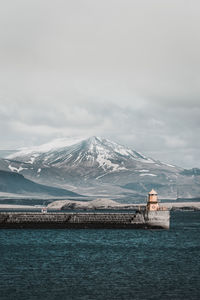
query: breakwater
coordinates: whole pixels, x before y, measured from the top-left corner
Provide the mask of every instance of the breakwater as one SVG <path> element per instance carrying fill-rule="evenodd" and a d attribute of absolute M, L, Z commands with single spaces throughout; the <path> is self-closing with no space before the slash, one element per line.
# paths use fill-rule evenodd
<path fill-rule="evenodd" d="M 93 229 L 104 228 L 139 229 L 141 228 L 146 229 L 150 228 L 155 229 L 169 229 L 169 211 L 158 211 L 152 212 L 144 210 L 145 211 L 141 211 L 130 213 L 93 213 L 89 212 L 79 213 L 81 212 L 75 213 L 56 213 L 50 212 L 46 213 L 34 212 L 0 212 L 0 229 L 4 229 L 33 228 L 37 229 L 42 228 L 58 228 L 80 229 L 89 228 Z"/>

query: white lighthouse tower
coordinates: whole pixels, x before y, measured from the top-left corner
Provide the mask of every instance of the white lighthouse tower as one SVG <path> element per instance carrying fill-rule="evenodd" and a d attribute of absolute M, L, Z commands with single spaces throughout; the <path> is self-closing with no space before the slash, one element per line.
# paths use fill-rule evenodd
<path fill-rule="evenodd" d="M 153 188 L 149 193 L 148 195 L 147 208 L 148 211 L 155 211 L 159 210 L 158 197 L 157 193 Z"/>

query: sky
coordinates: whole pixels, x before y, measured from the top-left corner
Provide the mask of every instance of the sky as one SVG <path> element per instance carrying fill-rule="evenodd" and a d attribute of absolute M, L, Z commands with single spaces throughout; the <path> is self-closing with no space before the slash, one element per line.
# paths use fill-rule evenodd
<path fill-rule="evenodd" d="M 96 135 L 110 139 L 141 152 L 155 159 L 174 164 L 185 168 L 200 167 L 200 31 L 200 2 L 195 0 L 190 1 L 182 0 L 72 0 L 8 0 L 0 2 L 0 149 L 14 149 L 26 146 L 40 145 L 56 138 Z"/>

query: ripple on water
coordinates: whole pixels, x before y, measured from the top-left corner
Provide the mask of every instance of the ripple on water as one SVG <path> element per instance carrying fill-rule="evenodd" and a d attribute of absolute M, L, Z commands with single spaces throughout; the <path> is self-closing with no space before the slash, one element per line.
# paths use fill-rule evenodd
<path fill-rule="evenodd" d="M 0 230 L 0 299 L 63 299 L 196 299 L 200 299 L 199 289 L 200 283 L 199 276 L 200 262 L 200 212 L 173 212 L 172 217 L 172 222 L 170 231 L 160 230 L 51 230 Z"/>

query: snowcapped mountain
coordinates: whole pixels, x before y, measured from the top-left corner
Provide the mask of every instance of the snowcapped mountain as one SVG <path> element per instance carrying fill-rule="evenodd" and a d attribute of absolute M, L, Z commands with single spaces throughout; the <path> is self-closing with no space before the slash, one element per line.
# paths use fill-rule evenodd
<path fill-rule="evenodd" d="M 120 195 L 120 197 L 124 195 L 135 194 L 138 198 L 138 195 L 145 195 L 152 187 L 156 188 L 161 196 L 167 198 L 171 197 L 176 198 L 177 194 L 177 186 L 183 187 L 184 193 L 187 197 L 198 194 L 199 190 L 194 182 L 194 179 L 187 177 L 183 174 L 183 169 L 157 161 L 146 156 L 129 148 L 125 147 L 107 139 L 94 136 L 86 139 L 60 139 L 44 145 L 27 149 L 23 149 L 9 156 L 0 163 L 0 168 L 22 174 L 29 179 L 33 179 L 39 183 L 55 185 L 69 189 L 82 194 L 84 193 L 84 188 L 86 188 L 86 193 L 90 192 L 94 194 L 98 192 L 98 195 Z M 185 191 L 187 186 L 187 194 Z"/>
<path fill-rule="evenodd" d="M 33 165 L 39 164 L 43 166 L 50 166 L 59 168 L 80 167 L 93 167 L 101 169 L 104 175 L 110 172 L 114 172 L 128 169 L 127 163 L 129 166 L 131 160 L 134 165 L 137 161 L 143 163 L 154 163 L 154 161 L 135 151 L 108 140 L 97 137 L 91 137 L 84 140 L 64 140 L 66 139 L 56 140 L 51 143 L 29 149 L 24 149 L 7 157 L 9 160 L 13 160 Z M 16 171 L 22 171 L 22 169 L 16 169 Z"/>

